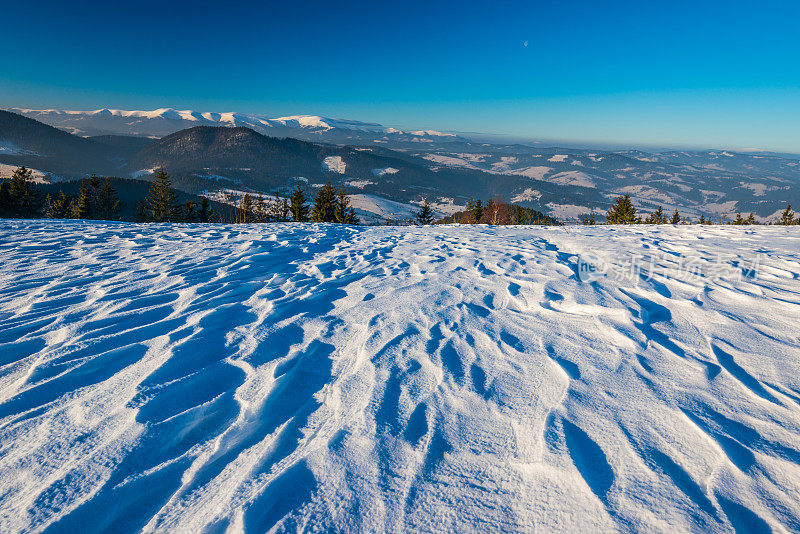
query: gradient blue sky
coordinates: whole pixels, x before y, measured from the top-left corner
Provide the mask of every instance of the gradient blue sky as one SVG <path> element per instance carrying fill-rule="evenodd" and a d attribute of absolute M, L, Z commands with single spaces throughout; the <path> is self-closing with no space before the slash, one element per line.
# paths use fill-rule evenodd
<path fill-rule="evenodd" d="M 696 1 L 406 2 L 212 2 L 40 2 L 29 0 L 5 3 L 2 10 L 5 21 L 0 32 L 0 107 L 152 109 L 162 107 L 208 111 L 241 111 L 271 115 L 314 114 L 378 122 L 393 126 L 509 134 L 543 139 L 663 146 L 759 148 L 800 153 L 800 1 Z"/>

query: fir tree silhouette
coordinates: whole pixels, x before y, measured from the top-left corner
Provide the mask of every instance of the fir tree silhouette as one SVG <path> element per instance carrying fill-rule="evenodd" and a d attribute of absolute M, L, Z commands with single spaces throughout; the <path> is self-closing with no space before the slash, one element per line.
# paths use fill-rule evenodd
<path fill-rule="evenodd" d="M 293 220 L 297 222 L 304 222 L 308 221 L 309 215 L 309 208 L 306 203 L 306 194 L 298 184 L 292 194 L 290 201 L 290 209 Z"/>
<path fill-rule="evenodd" d="M 316 195 L 311 213 L 311 221 L 316 222 L 333 222 L 335 217 L 336 192 L 330 181 L 321 188 Z"/>
<path fill-rule="evenodd" d="M 795 215 L 791 208 L 791 204 L 787 204 L 787 208 L 782 213 L 778 224 L 785 225 L 795 225 Z"/>
<path fill-rule="evenodd" d="M 37 215 L 40 204 L 39 194 L 32 181 L 32 171 L 24 166 L 21 166 L 14 171 L 9 182 L 10 211 L 10 215 L 16 217 L 31 218 Z"/>
<path fill-rule="evenodd" d="M 607 211 L 606 220 L 606 224 L 632 224 L 636 222 L 636 210 L 632 203 L 630 195 L 626 194 L 617 198 L 611 208 Z"/>
<path fill-rule="evenodd" d="M 118 196 L 117 192 L 111 184 L 110 180 L 107 177 L 103 182 L 101 187 L 96 191 L 94 204 L 97 216 L 101 219 L 110 220 L 117 219 L 122 209 L 122 204 Z"/>
<path fill-rule="evenodd" d="M 157 222 L 173 221 L 176 217 L 178 212 L 178 197 L 172 186 L 170 177 L 161 166 L 154 177 L 148 196 L 145 200 L 145 206 L 150 220 Z"/>
<path fill-rule="evenodd" d="M 434 220 L 434 216 L 433 211 L 428 202 L 425 198 L 422 205 L 420 209 L 417 213 L 415 219 L 417 224 L 424 225 L 428 225 L 432 224 Z"/>

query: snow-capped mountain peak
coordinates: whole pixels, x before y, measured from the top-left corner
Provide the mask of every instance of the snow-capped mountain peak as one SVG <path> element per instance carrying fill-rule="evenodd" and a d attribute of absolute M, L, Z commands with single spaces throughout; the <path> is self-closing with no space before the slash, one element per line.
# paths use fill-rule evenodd
<path fill-rule="evenodd" d="M 163 136 L 192 126 L 238 126 L 247 127 L 267 135 L 301 137 L 305 134 L 317 136 L 325 135 L 335 140 L 339 137 L 364 141 L 372 141 L 374 136 L 381 138 L 388 136 L 393 139 L 405 138 L 409 141 L 429 140 L 456 140 L 457 135 L 431 130 L 421 130 L 405 131 L 375 123 L 365 122 L 351 119 L 333 118 L 314 115 L 292 115 L 272 118 L 264 115 L 229 112 L 205 112 L 167 108 L 151 110 L 126 110 L 106 108 L 88 111 L 13 108 L 9 110 L 82 136 L 105 134 Z"/>
<path fill-rule="evenodd" d="M 444 137 L 456 137 L 455 134 L 447 133 L 442 132 L 434 130 L 419 130 L 415 131 L 411 131 L 407 133 L 418 136 Z"/>

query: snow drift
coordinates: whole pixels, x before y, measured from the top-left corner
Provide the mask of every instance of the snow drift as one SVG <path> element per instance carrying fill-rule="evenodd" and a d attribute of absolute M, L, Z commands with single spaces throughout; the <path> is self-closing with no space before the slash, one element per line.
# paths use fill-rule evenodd
<path fill-rule="evenodd" d="M 163 225 L 46 221 L 2 221 L 0 235 L 0 531 L 265 531 L 269 530 L 410 531 L 799 531 L 800 525 L 800 239 L 795 228 L 671 227 L 511 227 L 355 228 L 320 225 Z M 647 269 L 630 270 L 632 256 Z"/>

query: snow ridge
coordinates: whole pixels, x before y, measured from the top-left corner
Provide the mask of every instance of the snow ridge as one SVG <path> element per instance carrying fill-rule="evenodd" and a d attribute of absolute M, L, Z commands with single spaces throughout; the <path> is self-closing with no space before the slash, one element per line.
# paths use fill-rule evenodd
<path fill-rule="evenodd" d="M 310 224 L 232 225 L 141 225 L 101 222 L 0 220 L 0 444 L 0 531 L 158 531 L 381 530 L 504 531 L 800 531 L 800 352 L 796 334 L 800 311 L 800 240 L 790 227 L 505 227 L 365 228 Z M 577 261 L 591 252 L 623 267 L 628 254 L 642 255 L 653 276 L 581 282 Z M 738 259 L 725 259 L 725 267 L 743 275 L 681 279 L 671 274 L 688 262 L 708 274 L 722 256 L 746 250 L 763 252 L 757 277 Z"/>

